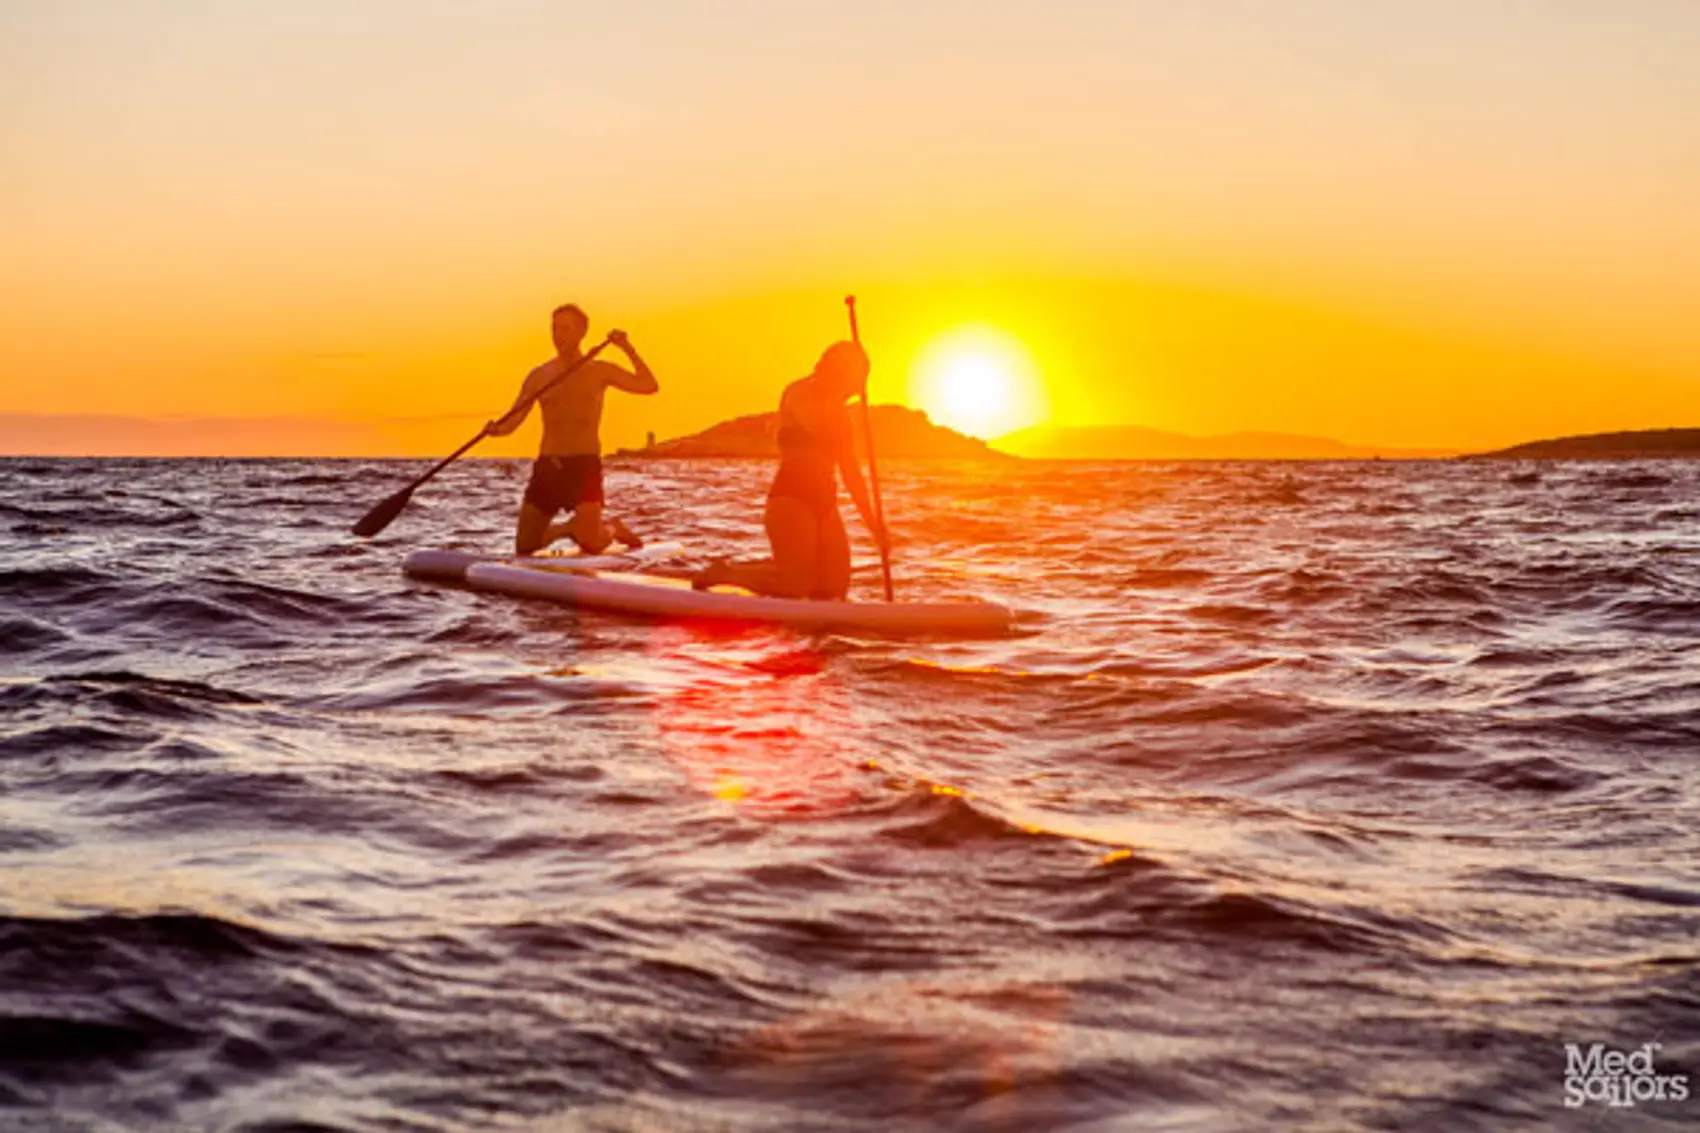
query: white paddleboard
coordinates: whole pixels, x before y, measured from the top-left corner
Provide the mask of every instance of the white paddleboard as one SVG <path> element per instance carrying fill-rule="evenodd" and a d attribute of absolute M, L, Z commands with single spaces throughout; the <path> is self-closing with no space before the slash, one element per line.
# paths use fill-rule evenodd
<path fill-rule="evenodd" d="M 968 636 L 999 635 L 1010 631 L 1012 615 L 1007 607 L 987 602 L 857 602 L 772 598 L 734 592 L 693 590 L 687 581 L 634 573 L 570 573 L 536 569 L 530 564 L 475 563 L 465 570 L 465 583 L 473 589 L 546 600 L 565 605 L 663 619 L 780 623 L 819 629 L 882 634 L 942 634 Z"/>
<path fill-rule="evenodd" d="M 409 577 L 429 581 L 464 583 L 467 569 L 476 564 L 520 564 L 533 569 L 570 571 L 605 570 L 636 570 L 682 552 L 683 546 L 676 542 L 648 544 L 636 550 L 592 556 L 575 553 L 548 553 L 532 556 L 485 555 L 452 550 L 423 549 L 412 552 L 404 559 L 402 569 Z"/>

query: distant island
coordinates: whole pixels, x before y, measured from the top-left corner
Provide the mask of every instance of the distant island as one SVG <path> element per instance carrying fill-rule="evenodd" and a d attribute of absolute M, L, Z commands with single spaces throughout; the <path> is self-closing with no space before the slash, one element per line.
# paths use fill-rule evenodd
<path fill-rule="evenodd" d="M 999 437 L 996 446 L 1015 455 L 1042 459 L 1199 461 L 1226 460 L 1299 460 L 1436 459 L 1459 455 L 1457 449 L 1423 449 L 1354 445 L 1326 438 L 1268 432 L 1246 432 L 1199 437 L 1130 425 L 1101 426 L 1037 426 Z"/>
<path fill-rule="evenodd" d="M 870 409 L 879 458 L 908 459 L 1011 460 L 1008 455 L 992 448 L 987 443 L 932 422 L 923 411 L 895 405 L 877 405 Z M 777 413 L 770 412 L 731 419 L 689 436 L 654 442 L 640 449 L 620 449 L 614 453 L 615 458 L 642 459 L 748 458 L 767 459 L 777 458 Z M 859 409 L 852 407 L 857 452 L 862 451 Z"/>
<path fill-rule="evenodd" d="M 1472 455 L 1472 459 L 1524 460 L 1606 460 L 1680 458 L 1700 458 L 1700 428 L 1684 428 L 1578 435 L 1526 443 L 1504 449 Z"/>
<path fill-rule="evenodd" d="M 1131 425 L 1085 426 L 1040 426 L 1004 435 L 989 443 L 932 422 L 922 410 L 882 404 L 872 409 L 881 458 L 1012 461 L 1022 458 L 1095 461 L 1253 461 L 1466 459 L 1471 460 L 1612 460 L 1700 458 L 1700 428 L 1675 428 L 1576 435 L 1534 441 L 1491 451 L 1404 448 L 1346 443 L 1322 437 L 1265 432 L 1194 436 Z M 108 415 L 0 414 L 0 456 L 290 458 L 436 457 L 478 426 L 474 416 L 397 417 L 346 421 L 303 417 L 145 418 Z M 617 451 L 613 456 L 626 459 L 735 458 L 771 459 L 777 456 L 775 413 L 735 418 L 690 435 Z M 535 441 L 526 436 L 485 443 L 477 455 L 508 459 L 531 455 Z M 860 410 L 851 409 L 859 435 Z"/>

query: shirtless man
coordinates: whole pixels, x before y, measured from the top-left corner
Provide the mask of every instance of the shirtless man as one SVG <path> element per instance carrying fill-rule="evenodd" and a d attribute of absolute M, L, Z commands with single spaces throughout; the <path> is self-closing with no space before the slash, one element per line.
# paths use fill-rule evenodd
<path fill-rule="evenodd" d="M 603 490 L 599 428 L 605 390 L 610 387 L 645 396 L 658 392 L 657 379 L 620 330 L 608 334 L 613 345 L 625 353 L 635 373 L 598 358 L 584 364 L 536 400 L 543 418 L 543 436 L 518 516 L 515 544 L 518 555 L 534 554 L 563 537 L 570 537 L 585 554 L 599 554 L 615 540 L 630 548 L 642 543 L 619 519 L 603 516 Z M 487 425 L 486 436 L 512 434 L 528 417 L 534 394 L 583 357 L 581 344 L 590 324 L 583 310 L 568 303 L 552 313 L 552 336 L 558 355 L 531 371 L 509 413 Z M 567 520 L 553 523 L 556 513 L 569 512 Z"/>

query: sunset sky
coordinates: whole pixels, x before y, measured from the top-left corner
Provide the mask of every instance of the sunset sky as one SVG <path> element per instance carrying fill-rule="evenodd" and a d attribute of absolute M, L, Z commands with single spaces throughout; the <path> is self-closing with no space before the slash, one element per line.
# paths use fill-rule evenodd
<path fill-rule="evenodd" d="M 1484 447 L 1569 432 L 1700 424 L 1700 4 L 1687 0 L 1082 0 L 1048 3 L 989 0 L 633 0 L 604 4 L 509 0 L 0 1 L 0 415 L 284 418 L 291 440 L 323 423 L 323 451 L 445 452 L 506 405 L 527 369 L 549 356 L 548 311 L 568 299 L 629 332 L 662 379 L 660 397 L 611 399 L 605 445 L 678 434 L 763 408 L 844 328 L 842 295 L 855 291 L 874 364 L 873 395 L 952 415 L 938 368 L 988 366 L 1021 403 L 972 427 L 989 434 L 1030 422 L 1143 425 L 1198 434 L 1267 429 L 1402 446 Z M 89 451 L 101 451 L 103 423 L 87 423 Z"/>

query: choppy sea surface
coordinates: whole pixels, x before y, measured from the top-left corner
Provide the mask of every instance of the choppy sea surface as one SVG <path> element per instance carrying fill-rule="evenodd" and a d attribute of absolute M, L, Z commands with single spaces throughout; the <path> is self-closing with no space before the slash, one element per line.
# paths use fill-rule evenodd
<path fill-rule="evenodd" d="M 884 469 L 902 597 L 980 595 L 1023 609 L 1022 634 L 994 641 L 882 641 L 757 628 L 644 623 L 409 581 L 397 569 L 416 546 L 503 549 L 527 465 L 504 460 L 452 466 L 377 540 L 347 534 L 356 517 L 423 466 L 409 462 L 16 460 L 0 461 L 0 1128 L 83 1131 L 810 1130 L 1662 1129 L 1693 1126 L 1700 1056 L 1700 463 L 893 466 Z M 688 463 L 614 468 L 609 492 L 635 527 L 704 555 L 759 550 L 763 465 Z M 1567 1043 L 1650 1056 L 1661 1085 L 1567 1083 Z"/>

